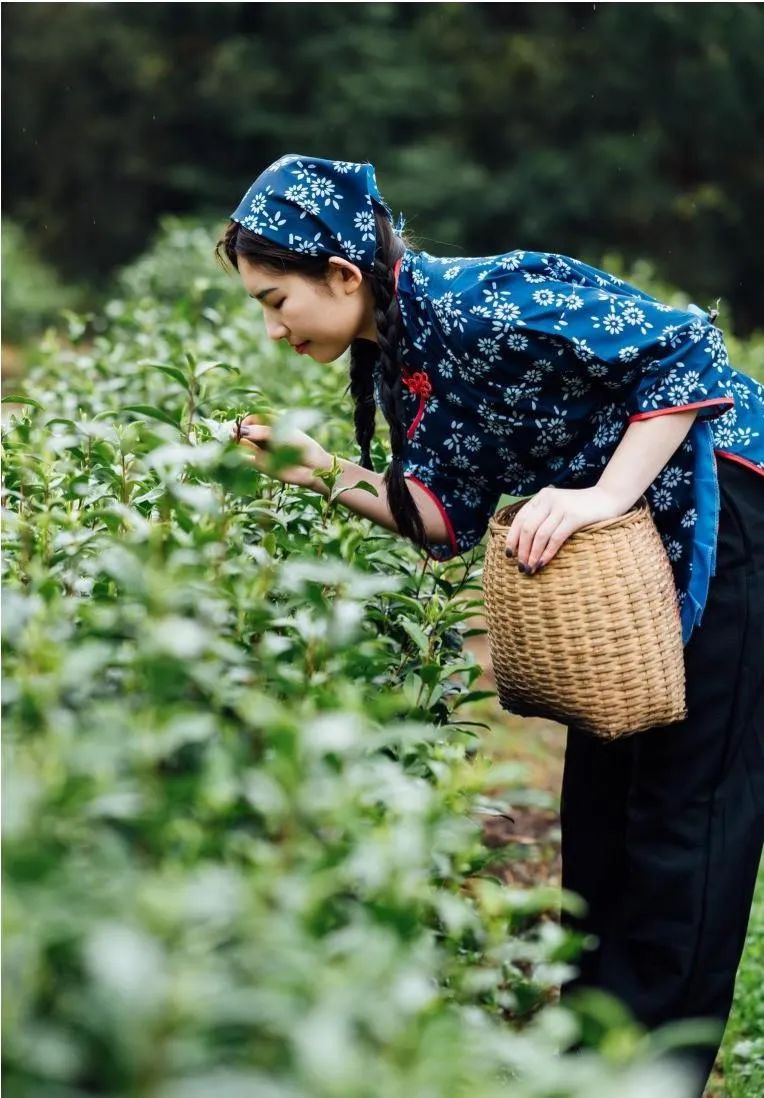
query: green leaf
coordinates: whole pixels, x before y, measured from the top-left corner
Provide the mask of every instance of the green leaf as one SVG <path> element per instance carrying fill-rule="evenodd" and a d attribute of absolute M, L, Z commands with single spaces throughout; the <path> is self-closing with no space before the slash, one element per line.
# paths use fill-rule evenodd
<path fill-rule="evenodd" d="M 27 404 L 42 410 L 43 405 L 31 398 L 22 394 L 9 394 L 2 398 L 2 403 Z"/>
<path fill-rule="evenodd" d="M 184 389 L 188 389 L 189 379 L 180 368 L 175 366 L 156 363 L 142 363 L 141 365 L 161 372 L 177 381 Z"/>
<path fill-rule="evenodd" d="M 200 364 L 195 371 L 195 378 L 200 378 L 214 369 L 222 369 L 230 373 L 240 373 L 238 368 L 228 363 L 215 361 Z"/>
<path fill-rule="evenodd" d="M 54 417 L 54 418 L 47 420 L 44 425 L 47 428 L 55 425 L 62 424 L 77 429 L 79 425 L 74 421 L 65 417 Z"/>
<path fill-rule="evenodd" d="M 332 502 L 346 492 L 358 489 L 366 491 L 376 497 L 380 496 L 375 486 L 366 481 L 362 480 L 351 486 L 344 487 L 336 491 L 332 491 L 330 498 Z"/>
<path fill-rule="evenodd" d="M 168 424 L 179 429 L 180 425 L 179 418 L 175 418 L 169 413 L 160 408 L 149 405 L 138 404 L 134 405 L 126 405 L 120 411 L 128 411 L 147 416 L 154 419 Z"/>
<path fill-rule="evenodd" d="M 494 698 L 498 695 L 496 691 L 488 690 L 481 690 L 477 691 L 471 691 L 457 699 L 452 708 L 455 709 L 467 703 L 475 702 L 490 698 Z"/>
<path fill-rule="evenodd" d="M 407 595 L 400 592 L 383 592 L 382 595 L 389 598 L 393 602 L 407 607 L 414 613 L 421 617 L 426 617 L 427 609 L 427 603 Z"/>
<path fill-rule="evenodd" d="M 407 619 L 403 618 L 399 620 L 403 629 L 414 642 L 421 653 L 424 654 L 429 650 L 429 642 L 427 637 L 421 627 Z"/>

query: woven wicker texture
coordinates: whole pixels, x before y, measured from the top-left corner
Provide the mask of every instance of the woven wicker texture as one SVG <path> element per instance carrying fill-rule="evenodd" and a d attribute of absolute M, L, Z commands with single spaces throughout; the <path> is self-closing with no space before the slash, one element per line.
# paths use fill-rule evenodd
<path fill-rule="evenodd" d="M 607 740 L 686 717 L 684 659 L 679 608 L 671 567 L 644 496 L 626 515 L 586 526 L 569 537 L 546 567 L 531 577 L 519 572 L 516 559 L 505 557 L 506 536 L 514 514 L 528 501 L 524 499 L 499 510 L 490 521 L 483 577 L 483 588 L 492 660 L 502 707 L 519 715 L 543 717 L 575 725 Z"/>

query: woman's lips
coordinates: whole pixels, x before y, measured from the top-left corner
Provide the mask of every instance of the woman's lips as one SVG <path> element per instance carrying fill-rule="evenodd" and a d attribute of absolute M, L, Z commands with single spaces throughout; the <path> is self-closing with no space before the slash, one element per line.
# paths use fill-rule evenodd
<path fill-rule="evenodd" d="M 304 353 L 310 341 L 305 341 L 295 346 L 295 350 L 302 355 Z"/>

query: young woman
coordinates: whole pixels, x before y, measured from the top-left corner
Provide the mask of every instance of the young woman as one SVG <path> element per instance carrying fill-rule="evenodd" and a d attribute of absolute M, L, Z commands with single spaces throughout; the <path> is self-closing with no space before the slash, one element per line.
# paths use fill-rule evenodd
<path fill-rule="evenodd" d="M 361 452 L 360 465 L 339 457 L 342 487 L 371 480 L 379 494 L 349 491 L 340 496 L 343 505 L 414 542 L 440 561 L 478 545 L 502 494 L 530 497 L 509 529 L 506 549 L 528 578 L 551 562 L 564 541 L 581 526 L 625 512 L 645 493 L 673 568 L 685 644 L 687 720 L 606 744 L 570 726 L 562 791 L 563 885 L 585 897 L 589 913 L 575 925 L 595 936 L 574 985 L 602 988 L 620 997 L 646 1026 L 698 1016 L 726 1022 L 745 936 L 764 832 L 764 387 L 730 367 L 721 331 L 696 307 L 673 309 L 633 286 L 570 257 L 544 252 L 513 251 L 474 259 L 437 258 L 414 248 L 379 193 L 373 166 L 289 154 L 268 167 L 246 191 L 218 247 L 237 269 L 246 291 L 263 305 L 267 333 L 320 362 L 332 362 L 349 349 L 355 433 Z M 278 478 L 327 493 L 313 470 L 331 465 L 331 456 L 309 436 L 296 432 L 304 461 Z M 370 453 L 377 406 L 389 424 L 392 459 L 384 473 L 374 473 Z M 247 416 L 239 440 L 264 472 L 269 428 Z M 719 1041 L 698 1052 L 699 1076 L 707 1078 Z"/>

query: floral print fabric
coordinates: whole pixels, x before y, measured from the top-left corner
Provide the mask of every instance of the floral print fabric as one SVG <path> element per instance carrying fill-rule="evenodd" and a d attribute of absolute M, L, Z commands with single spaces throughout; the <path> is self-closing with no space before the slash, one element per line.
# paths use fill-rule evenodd
<path fill-rule="evenodd" d="M 379 192 L 373 165 L 368 162 L 334 161 L 288 153 L 274 162 L 257 177 L 245 193 L 230 217 L 245 228 L 293 251 L 311 255 L 343 256 L 367 271 L 372 271 L 377 244 L 372 199 L 376 202 L 392 222 L 392 212 Z M 397 227 L 399 232 L 405 223 L 401 215 Z"/>
<path fill-rule="evenodd" d="M 722 334 L 696 306 L 676 310 L 610 274 L 563 255 L 522 251 L 457 261 L 408 249 L 398 267 L 397 295 L 405 329 L 401 350 L 409 428 L 403 471 L 436 497 L 449 529 L 449 544 L 429 544 L 429 555 L 444 561 L 479 544 L 501 495 L 528 496 L 548 484 L 578 489 L 595 485 L 631 421 L 693 407 L 699 410 L 691 431 L 645 493 L 672 566 L 679 600 L 685 644 L 700 620 L 714 569 L 719 503 L 714 450 L 764 476 L 764 386 L 731 368 Z"/>

